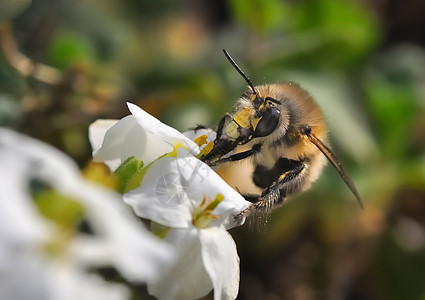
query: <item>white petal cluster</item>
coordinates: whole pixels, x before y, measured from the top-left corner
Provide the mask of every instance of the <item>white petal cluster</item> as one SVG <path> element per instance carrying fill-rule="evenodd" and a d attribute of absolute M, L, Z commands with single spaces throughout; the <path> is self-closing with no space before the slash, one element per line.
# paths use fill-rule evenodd
<path fill-rule="evenodd" d="M 131 155 L 143 161 L 145 166 L 164 154 L 171 152 L 176 145 L 180 145 L 192 154 L 196 155 L 200 152 L 198 146 L 191 140 L 183 135 L 175 129 L 164 124 L 138 107 L 128 102 L 128 107 L 132 114 L 118 121 L 114 120 L 98 120 L 89 126 L 89 137 L 93 150 L 93 160 L 106 163 L 111 170 L 114 170 Z"/>
<path fill-rule="evenodd" d="M 45 144 L 7 129 L 0 129 L 0 180 L 2 188 L 0 190 L 0 218 L 2 222 L 0 229 L 0 299 L 127 299 L 130 295 L 125 285 L 109 283 L 90 269 L 98 267 L 115 267 L 129 282 L 145 282 L 158 278 L 162 271 L 173 259 L 172 249 L 145 229 L 115 193 L 88 182 L 81 176 L 77 167 L 67 156 Z M 63 196 L 82 207 L 84 220 L 91 229 L 91 233 L 85 233 L 77 228 L 69 228 L 61 226 L 43 215 L 35 204 L 33 189 L 37 189 L 37 185 L 53 191 L 59 196 L 55 200 L 59 206 Z"/>
<path fill-rule="evenodd" d="M 239 259 L 233 239 L 227 230 L 241 224 L 235 224 L 234 216 L 250 205 L 242 196 L 225 183 L 211 168 L 195 157 L 203 149 L 187 137 L 194 139 L 204 134 L 206 143 L 214 139 L 214 133 L 202 130 L 184 135 L 154 118 L 133 104 L 127 104 L 132 114 L 114 123 L 109 120 L 96 121 L 90 128 L 90 138 L 95 159 L 104 162 L 113 170 L 129 157 L 133 156 L 143 161 L 146 169 L 140 186 L 124 194 L 124 201 L 133 208 L 136 215 L 154 222 L 163 228 L 162 237 L 174 248 L 177 258 L 163 269 L 158 279 L 148 281 L 148 291 L 159 299 L 196 299 L 203 296 L 214 290 L 214 299 L 235 299 L 238 293 L 239 283 Z"/>

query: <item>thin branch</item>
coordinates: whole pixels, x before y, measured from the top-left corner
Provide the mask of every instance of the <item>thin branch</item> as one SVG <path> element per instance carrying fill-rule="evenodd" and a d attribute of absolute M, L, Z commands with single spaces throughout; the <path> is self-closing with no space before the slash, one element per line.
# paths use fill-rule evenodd
<path fill-rule="evenodd" d="M 0 25 L 0 47 L 3 52 L 4 56 L 9 63 L 20 73 L 25 76 L 31 76 L 40 81 L 49 84 L 55 85 L 60 83 L 63 79 L 63 75 L 59 70 L 41 63 L 34 62 L 26 56 L 20 51 L 16 42 L 11 32 L 10 24 L 6 23 Z"/>

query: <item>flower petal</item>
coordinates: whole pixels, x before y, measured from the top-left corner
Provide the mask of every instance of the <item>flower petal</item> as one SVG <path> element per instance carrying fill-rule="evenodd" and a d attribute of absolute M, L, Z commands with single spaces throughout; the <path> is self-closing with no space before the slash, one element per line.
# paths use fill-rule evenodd
<path fill-rule="evenodd" d="M 12 152 L 16 153 L 16 159 L 19 160 L 26 165 L 27 171 L 24 178 L 27 180 L 34 177 L 59 189 L 64 187 L 71 182 L 80 176 L 80 172 L 76 164 L 63 153 L 44 143 L 9 130 L 10 129 L 0 129 L 0 144 Z"/>
<path fill-rule="evenodd" d="M 179 172 L 181 175 L 189 184 L 188 188 L 190 193 L 189 197 L 196 207 L 205 196 L 209 200 L 216 198 L 217 194 L 223 195 L 224 199 L 213 212 L 213 214 L 218 215 L 219 219 L 214 223 L 219 224 L 223 224 L 227 230 L 242 223 L 235 224 L 234 217 L 244 209 L 248 207 L 251 203 L 247 201 L 237 192 L 232 188 L 216 173 L 206 164 L 192 156 L 182 149 L 178 149 L 177 156 L 177 163 Z"/>
<path fill-rule="evenodd" d="M 97 150 L 101 148 L 101 147 L 107 131 L 118 122 L 118 120 L 104 119 L 99 119 L 89 125 L 89 129 L 88 136 L 89 134 L 89 139 L 93 152 L 99 151 Z"/>
<path fill-rule="evenodd" d="M 202 247 L 202 256 L 203 264 L 213 284 L 214 290 L 214 300 L 227 299 L 235 299 L 238 293 L 239 287 L 239 259 L 234 241 L 230 234 L 223 228 L 215 228 L 214 227 L 198 231 Z"/>
<path fill-rule="evenodd" d="M 234 221 L 234 216 L 250 205 L 243 197 L 229 186 L 207 165 L 193 156 L 180 147 L 177 152 L 177 158 L 171 157 L 165 157 L 157 161 L 148 169 L 139 188 L 135 189 L 124 195 L 124 201 L 132 207 L 138 216 L 152 220 L 163 225 L 175 228 L 186 228 L 192 226 L 192 211 L 201 204 L 204 198 L 208 201 L 216 198 L 218 194 L 223 195 L 224 199 L 212 213 L 220 217 L 212 223 L 218 226 L 223 223 L 226 228 L 231 228 L 237 225 Z"/>
<path fill-rule="evenodd" d="M 23 164 L 25 172 L 16 173 L 18 177 L 22 176 L 21 182 L 16 180 L 19 185 L 17 189 L 26 192 L 31 179 L 37 179 L 51 187 L 61 194 L 81 203 L 84 206 L 87 220 L 96 234 L 92 236 L 92 243 L 100 243 L 108 247 L 110 255 L 108 263 L 113 265 L 132 281 L 143 281 L 157 276 L 158 272 L 173 256 L 170 248 L 148 232 L 121 201 L 119 195 L 105 188 L 95 185 L 84 180 L 74 162 L 61 152 L 41 142 L 5 129 L 0 129 L 0 162 L 4 159 L 4 153 L 12 153 L 15 157 L 9 160 L 10 156 L 5 157 L 9 162 L 10 170 L 2 168 L 0 174 L 2 178 L 4 172 L 13 174 L 13 166 Z M 27 206 L 31 208 L 32 199 L 28 192 L 24 199 L 19 193 L 8 195 L 1 194 L 0 209 L 8 199 L 12 203 L 16 201 L 29 201 Z M 25 221 L 20 218 L 16 218 L 9 223 L 10 228 L 20 228 L 19 224 Z M 94 258 L 86 264 L 98 264 Z M 28 209 L 23 204 L 15 209 Z M 18 216 L 18 212 L 12 211 L 13 216 Z M 15 195 L 19 197 L 16 199 L 8 198 Z M 0 239 L 3 233 L 0 229 Z M 33 214 L 38 216 L 34 209 Z M 15 181 L 9 181 L 12 185 Z M 0 240 L 1 244 L 5 240 Z M 106 257 L 102 254 L 102 259 Z"/>
<path fill-rule="evenodd" d="M 0 181 L 2 186 L 0 189 L 0 218 L 4 224 L 8 224 L 8 226 L 0 226 L 0 242 L 12 249 L 17 245 L 20 246 L 30 245 L 45 240 L 49 234 L 51 229 L 49 225 L 39 214 L 34 204 L 27 191 L 28 187 L 30 168 L 27 162 L 19 156 L 19 152 L 7 146 L 10 141 L 7 130 L 0 130 Z M 2 257 L 0 257 L 0 267 L 2 264 Z M 5 247 L 2 251 L 6 251 Z"/>
<path fill-rule="evenodd" d="M 137 125 L 136 121 L 131 116 L 127 116 L 117 122 L 106 131 L 100 148 L 94 148 L 92 142 L 93 152 L 93 161 L 104 162 L 111 170 L 115 170 L 121 162 L 121 155 L 125 140 L 128 135 Z M 138 133 L 140 134 L 134 138 L 138 138 L 143 142 L 143 133 Z M 91 128 L 97 123 L 93 123 L 90 127 L 89 132 L 96 131 Z M 98 142 L 96 139 L 96 147 Z"/>
<path fill-rule="evenodd" d="M 98 299 L 113 300 L 128 299 L 130 295 L 130 292 L 125 285 L 108 282 L 102 279 L 102 277 L 94 274 L 84 273 L 79 267 L 56 264 L 47 269 L 47 279 L 50 291 L 50 299 L 67 300 L 71 300 L 75 299 L 84 300 Z"/>
<path fill-rule="evenodd" d="M 120 199 L 113 193 L 109 191 L 93 185 L 85 184 L 77 187 L 73 195 L 82 201 L 85 205 L 88 217 L 96 233 L 105 238 L 104 244 L 108 246 L 110 256 L 110 260 L 113 264 L 125 277 L 131 281 L 141 282 L 150 279 L 156 278 L 160 270 L 174 258 L 174 254 L 171 248 L 163 242 L 143 228 L 143 225 L 135 219 L 128 208 L 121 205 Z M 95 257 L 92 257 L 92 261 L 95 261 Z"/>
<path fill-rule="evenodd" d="M 134 116 L 130 115 L 120 120 L 109 129 L 105 134 L 103 142 L 101 147 L 97 149 L 93 148 L 93 160 L 95 161 L 104 162 L 113 171 L 123 162 L 129 157 L 134 156 L 147 164 L 164 154 L 173 151 L 172 147 L 157 137 L 149 133 L 141 127 L 138 124 Z M 95 135 L 95 128 L 94 130 L 92 135 Z M 97 145 L 98 139 L 95 143 L 91 143 Z M 96 122 L 92 124 L 93 126 Z"/>
<path fill-rule="evenodd" d="M 160 138 L 164 141 L 169 142 L 173 147 L 179 144 L 185 146 L 186 150 L 195 155 L 199 154 L 199 147 L 191 140 L 175 129 L 163 123 L 154 117 L 149 114 L 139 107 L 131 103 L 127 103 L 129 109 L 132 114 L 136 119 L 140 126 L 150 133 Z"/>
<path fill-rule="evenodd" d="M 129 192 L 124 195 L 124 201 L 133 208 L 136 214 L 140 217 L 149 219 L 166 226 L 177 228 L 186 228 L 191 226 L 192 219 L 188 188 L 188 184 L 180 174 L 177 165 L 177 159 L 173 157 L 164 157 L 153 164 L 147 171 L 140 187 Z"/>
<path fill-rule="evenodd" d="M 202 254 L 202 245 L 199 236 L 199 229 L 173 229 L 166 235 L 166 240 L 175 246 L 178 256 L 176 263 L 164 270 L 163 275 L 158 281 L 152 282 L 148 282 L 148 292 L 159 299 L 180 299 L 184 300 L 197 299 L 206 295 L 212 290 L 213 286 L 204 266 Z"/>
<path fill-rule="evenodd" d="M 192 141 L 201 136 L 204 135 L 207 137 L 207 142 L 214 142 L 214 141 L 216 137 L 216 133 L 214 130 L 210 129 L 199 129 L 197 130 L 189 130 L 182 133 L 185 136 L 191 140 L 193 140 Z"/>
<path fill-rule="evenodd" d="M 124 285 L 107 282 L 97 275 L 87 273 L 81 266 L 71 264 L 66 261 L 55 262 L 51 259 L 41 256 L 39 249 L 15 249 L 8 256 L 8 264 L 0 265 L 0 299 L 6 299 L 61 300 L 71 300 L 75 299 L 84 300 L 100 299 L 111 300 L 120 300 L 129 298 L 130 291 Z"/>

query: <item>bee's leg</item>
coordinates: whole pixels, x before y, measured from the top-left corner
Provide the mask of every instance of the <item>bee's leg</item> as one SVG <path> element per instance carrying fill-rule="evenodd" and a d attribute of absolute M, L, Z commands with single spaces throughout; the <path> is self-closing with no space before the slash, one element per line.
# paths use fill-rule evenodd
<path fill-rule="evenodd" d="M 241 194 L 245 200 L 249 201 L 250 202 L 254 203 L 258 202 L 261 196 L 262 195 L 254 194 Z"/>
<path fill-rule="evenodd" d="M 241 160 L 249 157 L 254 155 L 259 152 L 260 152 L 262 144 L 255 144 L 251 149 L 243 152 L 238 153 L 231 155 L 228 157 L 217 160 L 210 163 L 210 166 L 214 166 L 227 162 L 231 162 Z"/>
<path fill-rule="evenodd" d="M 229 121 L 233 117 L 228 113 L 223 116 L 218 125 L 218 127 L 216 131 L 216 140 L 215 140 L 213 149 L 207 154 L 203 157 L 202 158 L 203 161 L 208 163 L 208 165 L 212 166 L 216 157 L 220 157 L 226 154 L 232 150 L 233 150 L 235 146 L 233 144 L 236 142 L 223 137 L 223 133 L 224 125 L 229 122 Z"/>
<path fill-rule="evenodd" d="M 265 189 L 259 197 L 257 201 L 237 215 L 235 219 L 240 219 L 250 213 L 259 212 L 266 212 L 270 210 L 275 206 L 283 203 L 286 197 L 288 186 L 293 180 L 300 176 L 305 168 L 305 164 L 300 163 L 297 167 L 282 174 L 277 181 L 273 182 L 273 184 Z"/>

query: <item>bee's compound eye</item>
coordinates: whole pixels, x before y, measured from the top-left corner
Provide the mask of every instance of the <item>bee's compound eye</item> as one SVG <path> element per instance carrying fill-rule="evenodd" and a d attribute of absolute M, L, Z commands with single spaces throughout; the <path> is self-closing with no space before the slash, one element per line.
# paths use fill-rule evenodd
<path fill-rule="evenodd" d="M 279 122 L 280 114 L 280 110 L 275 107 L 269 107 L 264 113 L 261 119 L 258 123 L 255 129 L 254 133 L 254 137 L 263 137 L 268 135 L 272 133 L 276 128 Z"/>

